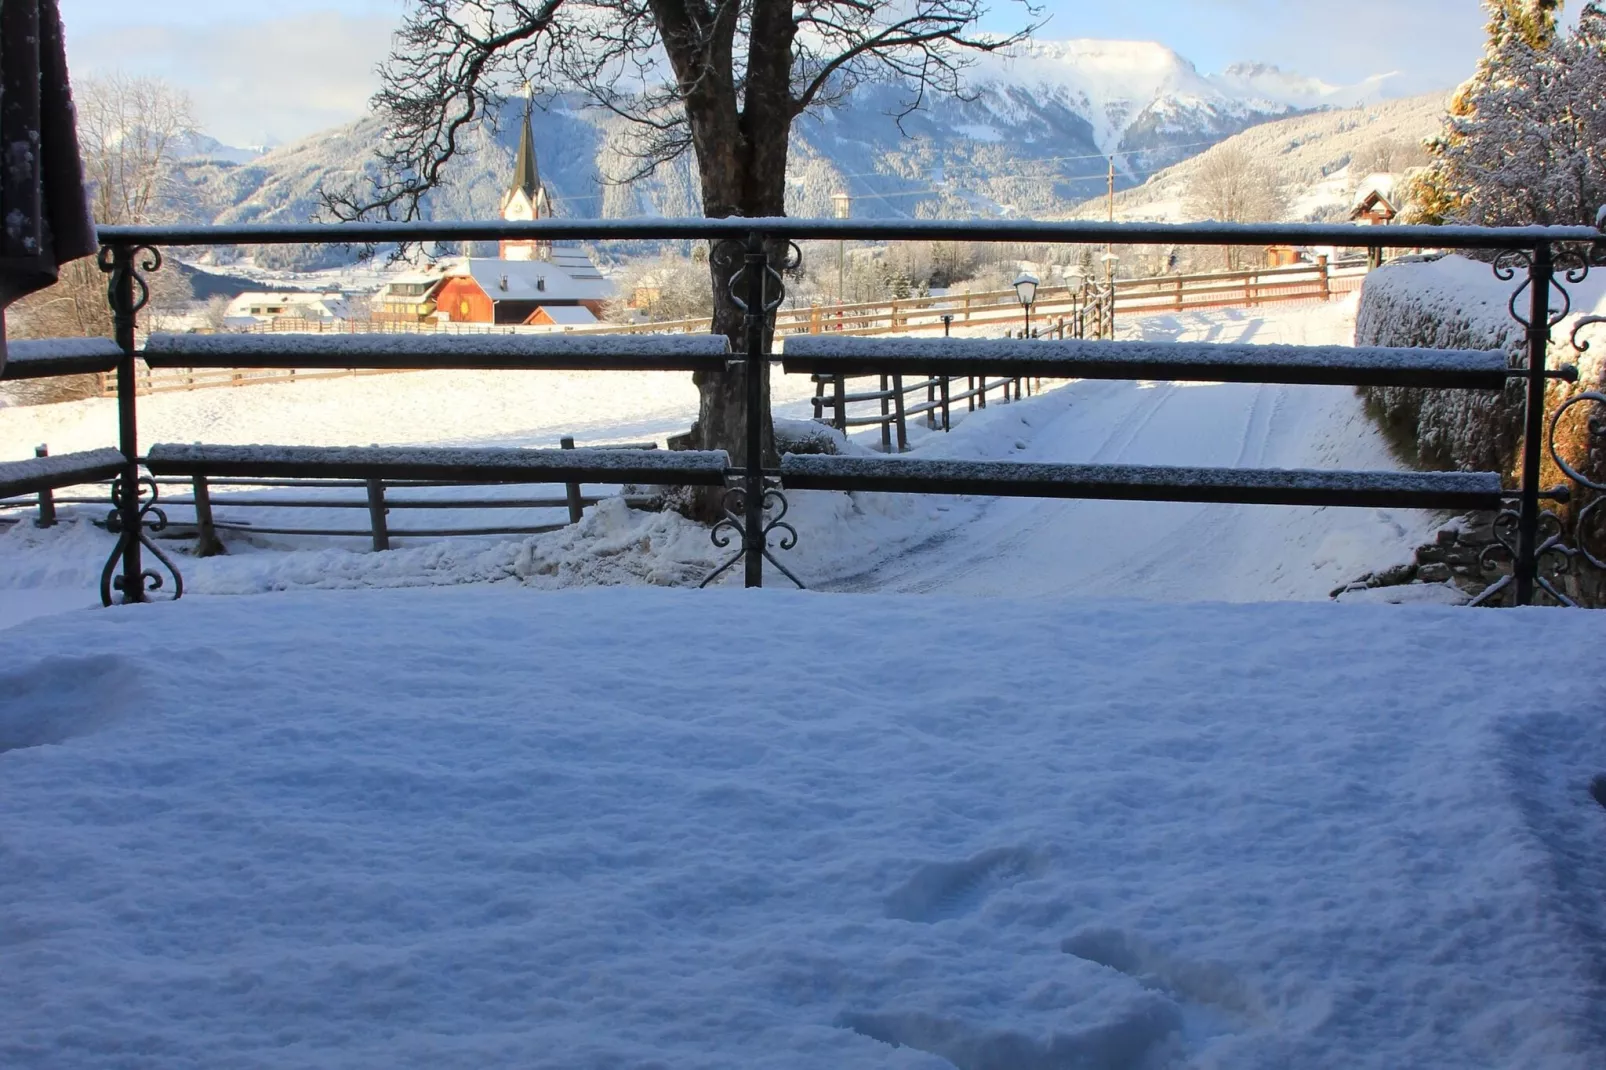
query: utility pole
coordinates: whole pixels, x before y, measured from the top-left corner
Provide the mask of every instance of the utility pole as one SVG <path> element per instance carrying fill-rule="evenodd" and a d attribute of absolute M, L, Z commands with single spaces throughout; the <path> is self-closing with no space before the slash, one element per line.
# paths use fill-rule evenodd
<path fill-rule="evenodd" d="M 1107 185 L 1107 220 L 1113 224 L 1113 200 L 1115 188 L 1115 165 L 1112 151 L 1109 161 Z M 1104 259 L 1107 272 L 1107 278 L 1111 289 L 1113 305 L 1113 270 L 1111 266 L 1113 262 L 1113 251 L 1112 244 L 1107 241 Z"/>

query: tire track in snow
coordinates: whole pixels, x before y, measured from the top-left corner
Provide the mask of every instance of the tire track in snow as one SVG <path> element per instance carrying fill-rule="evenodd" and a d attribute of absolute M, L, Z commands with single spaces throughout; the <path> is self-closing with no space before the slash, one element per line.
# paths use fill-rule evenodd
<path fill-rule="evenodd" d="M 925 549 L 894 558 L 866 575 L 864 590 L 897 591 L 907 593 L 929 593 L 952 588 L 1019 550 L 1052 524 L 1058 526 L 1083 503 L 1074 500 L 993 498 L 974 522 L 927 545 Z M 1135 395 L 1136 401 L 1124 416 L 1118 417 L 1086 463 L 1104 463 L 1122 458 L 1179 390 L 1175 383 L 1162 383 L 1145 390 L 1117 392 L 1116 396 Z M 1040 437 L 1052 439 L 1055 427 L 1063 420 L 1075 420 L 1085 415 L 1074 405 L 1047 427 Z M 1008 584 L 995 593 L 1008 593 Z M 966 538 L 955 538 L 961 530 Z"/>

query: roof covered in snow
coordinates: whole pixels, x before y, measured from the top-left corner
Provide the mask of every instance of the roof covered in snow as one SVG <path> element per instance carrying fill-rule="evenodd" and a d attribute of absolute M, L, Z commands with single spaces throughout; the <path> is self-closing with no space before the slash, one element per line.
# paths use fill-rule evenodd
<path fill-rule="evenodd" d="M 1350 215 L 1352 219 L 1369 212 L 1381 204 L 1391 217 L 1398 212 L 1399 202 L 1396 190 L 1401 176 L 1393 173 L 1375 173 L 1367 176 L 1358 184 Z"/>
<path fill-rule="evenodd" d="M 562 264 L 547 260 L 507 260 L 491 258 L 462 258 L 446 269 L 447 277 L 471 277 L 493 301 L 526 301 L 540 304 L 607 300 L 613 296 L 614 287 L 591 268 L 590 274 L 575 274 Z"/>
<path fill-rule="evenodd" d="M 548 305 L 542 307 L 541 312 L 554 324 L 565 326 L 587 326 L 594 325 L 598 322 L 597 318 L 588 308 L 578 305 Z"/>

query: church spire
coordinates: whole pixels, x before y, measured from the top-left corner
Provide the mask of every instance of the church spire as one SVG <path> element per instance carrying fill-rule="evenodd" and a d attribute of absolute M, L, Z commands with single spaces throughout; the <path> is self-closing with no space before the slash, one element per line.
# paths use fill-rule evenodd
<path fill-rule="evenodd" d="M 501 211 L 502 219 L 510 221 L 529 221 L 550 217 L 553 213 L 549 196 L 541 184 L 534 148 L 531 115 L 533 108 L 533 88 L 526 84 L 526 106 L 519 145 L 515 157 L 513 174 L 510 186 L 502 198 Z M 522 239 L 504 239 L 499 244 L 499 254 L 502 259 L 519 260 L 550 259 L 550 241 Z"/>
<path fill-rule="evenodd" d="M 527 85 L 527 98 L 520 140 L 515 159 L 512 182 L 507 193 L 508 199 L 516 192 L 522 192 L 532 205 L 536 203 L 541 188 L 531 125 L 531 113 L 534 105 L 530 89 Z"/>

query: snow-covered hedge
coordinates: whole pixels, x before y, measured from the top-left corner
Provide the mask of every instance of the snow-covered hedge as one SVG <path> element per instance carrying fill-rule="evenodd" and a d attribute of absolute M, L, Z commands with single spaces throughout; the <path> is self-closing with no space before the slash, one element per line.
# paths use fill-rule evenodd
<path fill-rule="evenodd" d="M 1524 328 L 1509 316 L 1509 301 L 1524 277 L 1501 281 L 1487 264 L 1455 255 L 1436 260 L 1387 265 L 1369 274 L 1364 285 L 1356 322 L 1356 345 L 1416 346 L 1505 349 L 1514 365 L 1523 357 Z M 1387 430 L 1413 444 L 1423 466 L 1507 472 L 1515 470 L 1521 439 L 1523 388 L 1517 380 L 1502 393 L 1408 388 L 1363 388 L 1361 393 Z M 1570 335 L 1579 315 L 1606 311 L 1606 275 L 1598 271 L 1581 284 L 1568 284 L 1573 312 L 1553 332 L 1548 364 L 1577 363 L 1581 378 L 1576 388 L 1553 382 L 1548 399 L 1552 410 L 1575 391 L 1600 387 L 1601 379 L 1600 351 L 1606 347 L 1606 336 L 1596 340 L 1594 349 L 1579 355 L 1570 345 Z M 1586 328 L 1582 340 L 1601 332 L 1603 328 Z M 1519 299 L 1526 311 L 1527 293 Z"/>

